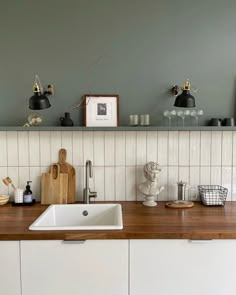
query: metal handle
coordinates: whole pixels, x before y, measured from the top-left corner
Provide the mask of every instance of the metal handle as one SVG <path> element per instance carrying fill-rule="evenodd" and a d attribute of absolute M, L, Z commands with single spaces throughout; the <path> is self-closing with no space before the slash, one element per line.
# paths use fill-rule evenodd
<path fill-rule="evenodd" d="M 84 244 L 86 241 L 87 240 L 63 240 L 63 244 Z"/>
<path fill-rule="evenodd" d="M 208 240 L 189 240 L 190 243 L 197 244 L 208 244 L 214 241 L 211 239 Z"/>

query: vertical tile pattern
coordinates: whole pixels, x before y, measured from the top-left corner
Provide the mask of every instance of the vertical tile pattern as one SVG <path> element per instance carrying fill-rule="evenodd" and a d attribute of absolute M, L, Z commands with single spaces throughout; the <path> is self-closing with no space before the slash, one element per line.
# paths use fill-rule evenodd
<path fill-rule="evenodd" d="M 200 131 L 190 131 L 190 166 L 199 166 L 200 164 L 200 147 L 201 139 L 200 141 L 201 136 L 200 135 Z"/>
<path fill-rule="evenodd" d="M 136 157 L 136 164 L 139 165 L 145 165 L 145 164 L 147 161 L 147 152 L 146 154 L 147 148 L 147 140 L 146 133 L 145 131 L 141 131 L 137 133 L 137 140 Z"/>
<path fill-rule="evenodd" d="M 148 131 L 147 134 L 147 158 L 147 162 L 151 161 L 158 162 L 157 155 L 157 132 L 155 131 Z"/>
<path fill-rule="evenodd" d="M 105 167 L 105 199 L 106 201 L 110 201 L 115 200 L 115 168 L 113 167 Z"/>
<path fill-rule="evenodd" d="M 115 195 L 115 199 L 121 201 L 125 201 L 126 189 L 126 182 L 125 167 L 120 167 L 120 166 L 115 168 L 115 188 L 116 186 Z"/>
<path fill-rule="evenodd" d="M 19 152 L 18 145 L 18 136 L 17 132 L 13 131 L 7 131 L 7 162 L 8 166 L 12 167 L 13 166 L 18 166 L 19 162 L 18 156 Z"/>
<path fill-rule="evenodd" d="M 212 131 L 212 135 L 211 150 L 211 165 L 214 166 L 220 166 L 222 161 L 222 132 L 220 131 Z"/>
<path fill-rule="evenodd" d="M 166 131 L 158 131 L 158 152 L 157 159 L 158 163 L 162 166 L 166 166 L 168 163 L 168 132 Z"/>
<path fill-rule="evenodd" d="M 224 131 L 222 137 L 222 166 L 231 166 L 232 164 L 232 155 L 233 157 L 232 150 L 232 145 L 233 139 L 232 135 L 233 135 L 231 131 Z"/>
<path fill-rule="evenodd" d="M 7 148 L 7 132 L 5 131 L 0 131 L 0 144 L 1 148 L 0 159 L 0 167 L 3 166 L 7 166 L 7 153 L 8 155 Z"/>
<path fill-rule="evenodd" d="M 125 132 L 121 132 L 119 131 L 115 133 L 115 165 L 118 166 L 125 166 Z"/>
<path fill-rule="evenodd" d="M 127 131 L 129 132 L 126 132 L 126 165 L 129 166 L 135 166 L 136 164 L 136 132 L 131 131 Z"/>
<path fill-rule="evenodd" d="M 201 142 L 200 161 L 201 166 L 210 166 L 211 152 L 211 132 L 209 131 L 204 131 L 202 132 L 201 133 Z"/>
<path fill-rule="evenodd" d="M 72 133 L 72 147 L 73 151 L 72 160 L 73 165 L 78 166 L 82 166 L 84 165 L 83 148 L 83 132 L 79 131 L 76 131 Z"/>
<path fill-rule="evenodd" d="M 173 166 L 178 166 L 179 160 L 179 156 L 178 158 L 179 152 L 179 142 L 178 140 L 179 136 L 179 132 L 177 131 L 170 131 L 169 133 L 169 137 L 168 154 L 168 165 Z"/>
<path fill-rule="evenodd" d="M 114 166 L 115 164 L 115 136 L 114 132 L 105 132 L 105 166 Z"/>
<path fill-rule="evenodd" d="M 189 138 L 189 132 L 187 131 L 182 131 L 180 132 L 179 133 L 179 165 L 181 166 L 185 166 L 189 165 L 189 151 L 190 147 Z"/>
<path fill-rule="evenodd" d="M 105 161 L 104 157 L 105 155 L 105 151 L 104 132 L 94 132 L 94 165 L 97 166 L 104 166 Z"/>
<path fill-rule="evenodd" d="M 39 132 L 35 131 L 30 131 L 29 134 L 29 164 L 30 166 L 39 167 L 40 165 L 40 141 Z"/>
<path fill-rule="evenodd" d="M 182 180 L 188 182 L 190 186 L 189 193 L 189 198 L 195 200 L 198 196 L 198 184 L 218 184 L 227 187 L 229 191 L 228 200 L 236 200 L 236 131 L 226 131 L 147 131 L 121 131 L 117 132 L 95 131 L 51 132 L 26 130 L 28 131 L 0 131 L 0 138 L 1 151 L 0 160 L 0 177 L 3 178 L 7 176 L 11 177 L 15 185 L 24 188 L 27 180 L 33 180 L 32 189 L 36 199 L 40 201 L 40 182 L 41 174 L 47 172 L 51 163 L 57 162 L 59 149 L 63 147 L 67 149 L 67 161 L 72 163 L 76 170 L 76 198 L 81 201 L 83 196 L 83 189 L 85 185 L 85 161 L 90 158 L 94 167 L 94 177 L 89 180 L 90 188 L 98 192 L 98 201 L 108 200 L 127 201 L 143 200 L 143 196 L 138 190 L 138 184 L 145 180 L 143 173 L 143 165 L 149 161 L 154 161 L 159 163 L 162 169 L 159 178 L 159 185 L 165 186 L 165 190 L 158 196 L 158 200 L 171 200 L 177 198 L 177 181 Z M 1 184 L 0 188 L 2 192 L 13 194 L 12 188 Z"/>
<path fill-rule="evenodd" d="M 43 166 L 49 166 L 51 162 L 51 133 L 47 131 L 44 131 L 40 132 L 40 138 L 39 136 L 40 142 L 40 148 L 39 146 L 40 152 L 40 165 Z"/>

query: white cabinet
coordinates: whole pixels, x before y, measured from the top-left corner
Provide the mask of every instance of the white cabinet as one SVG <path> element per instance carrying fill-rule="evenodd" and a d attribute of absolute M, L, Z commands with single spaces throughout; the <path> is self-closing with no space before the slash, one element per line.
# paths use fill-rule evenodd
<path fill-rule="evenodd" d="M 236 286 L 235 282 L 236 272 L 236 240 L 230 240 L 197 241 L 193 242 L 186 240 L 130 240 L 130 295 L 141 295 L 145 294 L 152 295 L 170 295 L 174 294 L 189 295 L 220 295 L 224 294 L 231 295 L 236 295 Z"/>
<path fill-rule="evenodd" d="M 128 295 L 128 240 L 88 240 L 81 244 L 76 243 L 66 243 L 58 241 L 22 241 L 21 246 L 22 291 L 22 295 L 70 295 L 74 294 L 95 295 Z"/>
<path fill-rule="evenodd" d="M 19 241 L 0 241 L 0 294 L 9 295 L 20 295 L 21 293 L 20 280 L 20 254 Z"/>

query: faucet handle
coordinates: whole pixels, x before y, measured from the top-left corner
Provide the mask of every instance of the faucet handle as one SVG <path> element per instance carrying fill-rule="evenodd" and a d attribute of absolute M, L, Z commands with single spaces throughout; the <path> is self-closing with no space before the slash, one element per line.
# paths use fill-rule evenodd
<path fill-rule="evenodd" d="M 97 198 L 97 192 L 89 192 L 89 199 L 90 201 L 93 197 L 94 200 L 93 200 L 95 203 L 95 198 Z"/>

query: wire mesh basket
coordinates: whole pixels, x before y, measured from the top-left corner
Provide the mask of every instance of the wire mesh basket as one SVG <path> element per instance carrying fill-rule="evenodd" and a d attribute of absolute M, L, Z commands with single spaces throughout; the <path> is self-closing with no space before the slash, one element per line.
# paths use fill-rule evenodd
<path fill-rule="evenodd" d="M 228 189 L 218 185 L 200 185 L 202 186 L 198 186 L 200 197 L 203 204 L 209 206 L 224 206 L 227 197 Z"/>

